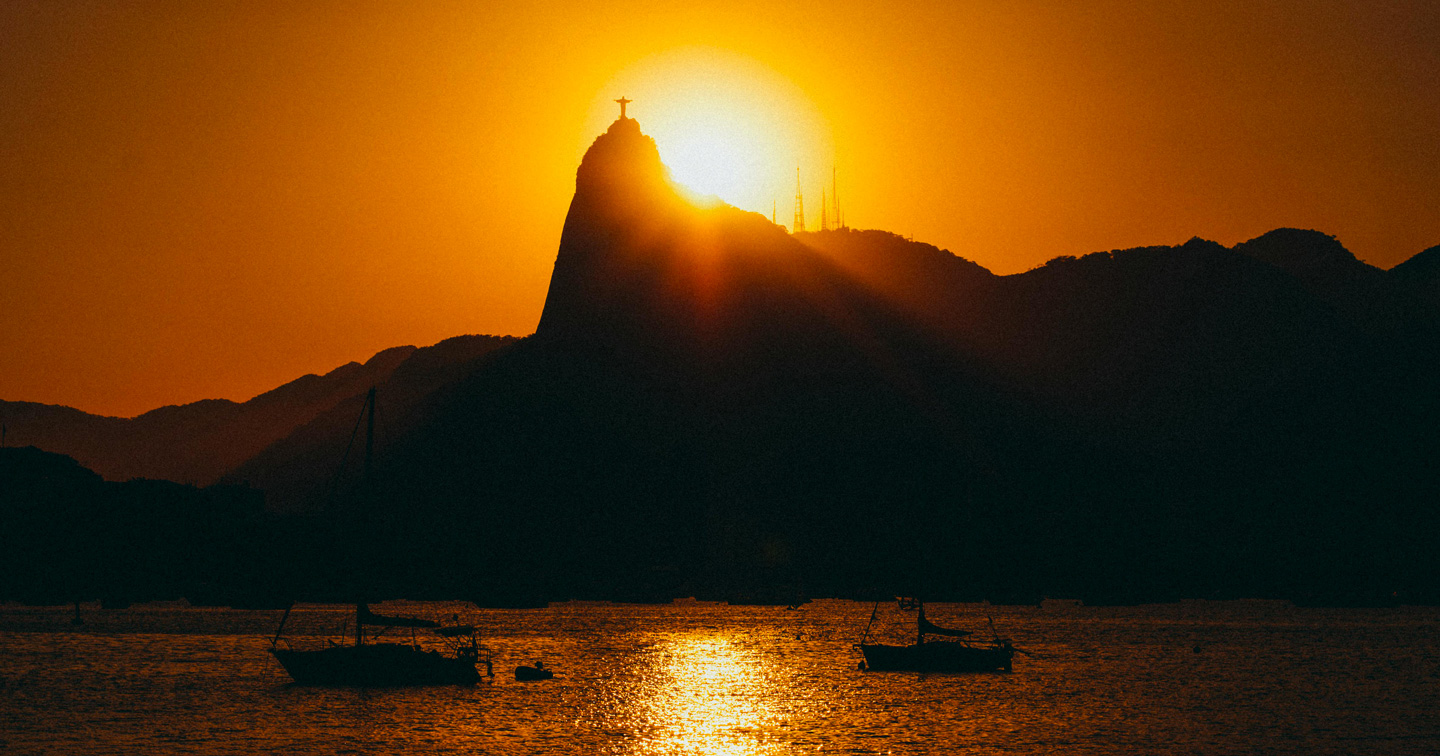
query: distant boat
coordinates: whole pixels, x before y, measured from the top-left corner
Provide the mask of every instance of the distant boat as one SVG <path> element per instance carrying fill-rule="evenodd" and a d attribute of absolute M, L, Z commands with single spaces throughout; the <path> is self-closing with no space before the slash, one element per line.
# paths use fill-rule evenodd
<path fill-rule="evenodd" d="M 287 607 L 271 645 L 270 652 L 296 683 L 304 684 L 369 687 L 456 684 L 474 684 L 481 680 L 476 664 L 484 662 L 488 674 L 494 674 L 489 652 L 481 646 L 474 627 L 460 624 L 446 627 L 427 619 L 374 614 L 363 600 L 356 603 L 354 645 L 332 643 L 326 648 L 300 650 L 278 646 L 292 607 Z M 372 387 L 360 412 L 363 419 L 368 411 L 365 465 L 366 483 L 370 482 L 374 429 L 375 391 Z M 366 637 L 366 627 L 411 628 L 411 643 L 378 643 Z M 415 629 L 427 629 L 449 642 L 449 654 L 421 648 L 414 636 Z"/>
<path fill-rule="evenodd" d="M 874 609 L 861 642 L 855 646 L 864 654 L 863 668 L 869 671 L 958 672 L 1011 671 L 1013 657 L 1016 651 L 1009 640 L 996 635 L 991 641 L 976 641 L 971 639 L 972 632 L 939 627 L 926 619 L 923 602 L 915 599 L 900 599 L 901 609 L 918 608 L 916 643 L 904 646 L 866 643 L 876 615 Z M 958 639 L 943 641 L 926 641 L 928 634 Z"/>

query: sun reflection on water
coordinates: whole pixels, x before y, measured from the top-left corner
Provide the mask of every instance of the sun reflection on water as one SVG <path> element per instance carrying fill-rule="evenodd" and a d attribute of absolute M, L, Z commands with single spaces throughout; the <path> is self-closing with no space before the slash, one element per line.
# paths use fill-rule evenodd
<path fill-rule="evenodd" d="M 767 735 L 780 724 L 780 715 L 769 703 L 775 691 L 762 663 L 749 651 L 726 638 L 687 638 L 664 644 L 656 675 L 656 683 L 640 703 L 639 717 L 646 722 L 644 753 L 728 755 L 780 753 L 781 747 Z"/>

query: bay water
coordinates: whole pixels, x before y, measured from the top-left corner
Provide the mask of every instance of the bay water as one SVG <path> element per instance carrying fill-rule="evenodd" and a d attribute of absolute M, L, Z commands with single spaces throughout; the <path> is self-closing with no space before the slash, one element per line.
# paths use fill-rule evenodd
<path fill-rule="evenodd" d="M 496 678 L 478 685 L 366 690 L 296 686 L 267 653 L 281 613 L 154 604 L 118 609 L 81 605 L 82 625 L 72 625 L 73 607 L 0 606 L 0 754 L 182 754 L 734 754 L 850 753 L 869 754 L 1440 754 L 1440 608 L 1313 609 L 1275 601 L 1190 602 L 1132 607 L 1091 607 L 1051 601 L 1037 608 L 927 603 L 929 620 L 989 635 L 989 621 L 1024 651 L 1010 673 L 936 675 L 863 672 L 855 649 L 873 605 L 825 599 L 792 610 L 683 601 L 659 606 L 571 602 L 526 610 L 481 610 L 468 603 L 393 602 L 372 607 L 379 612 L 471 621 L 495 656 Z M 286 641 L 301 646 L 341 639 L 354 607 L 298 604 L 286 626 Z M 911 642 L 915 616 L 885 603 L 871 633 L 892 642 Z M 551 682 L 515 682 L 512 669 L 540 659 L 557 672 Z"/>

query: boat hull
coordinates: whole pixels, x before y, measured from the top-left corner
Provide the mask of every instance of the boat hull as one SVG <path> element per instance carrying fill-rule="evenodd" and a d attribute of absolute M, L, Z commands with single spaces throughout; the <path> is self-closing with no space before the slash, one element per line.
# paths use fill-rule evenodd
<path fill-rule="evenodd" d="M 515 669 L 514 676 L 517 681 L 537 681 L 553 679 L 553 672 L 548 669 L 525 666 L 520 666 Z"/>
<path fill-rule="evenodd" d="M 448 657 L 433 651 L 426 651 L 399 644 L 372 644 L 356 646 L 339 646 L 316 650 L 271 649 L 272 654 L 296 683 L 308 685 L 323 685 L 357 687 L 381 687 L 454 684 L 467 685 L 479 682 L 480 676 L 472 660 Z"/>
<path fill-rule="evenodd" d="M 954 642 L 930 642 L 904 646 L 873 644 L 863 644 L 859 647 L 865 657 L 867 670 L 875 671 L 963 672 L 1011 671 L 1014 650 L 1007 645 L 987 646 L 977 646 Z"/>

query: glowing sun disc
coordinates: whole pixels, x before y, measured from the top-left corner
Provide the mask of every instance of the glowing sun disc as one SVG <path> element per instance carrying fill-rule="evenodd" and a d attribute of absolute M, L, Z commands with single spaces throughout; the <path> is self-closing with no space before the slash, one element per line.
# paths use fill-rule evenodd
<path fill-rule="evenodd" d="M 788 212 L 794 191 L 796 164 L 819 176 L 829 169 L 833 151 L 828 123 L 800 89 L 784 77 L 755 60 L 714 48 L 685 48 L 648 57 L 621 71 L 597 95 L 587 124 L 592 135 L 604 130 L 619 113 L 613 100 L 623 95 L 633 100 L 627 111 L 655 141 L 674 181 L 700 195 L 712 195 L 735 206 L 769 215 L 773 202 Z"/>

